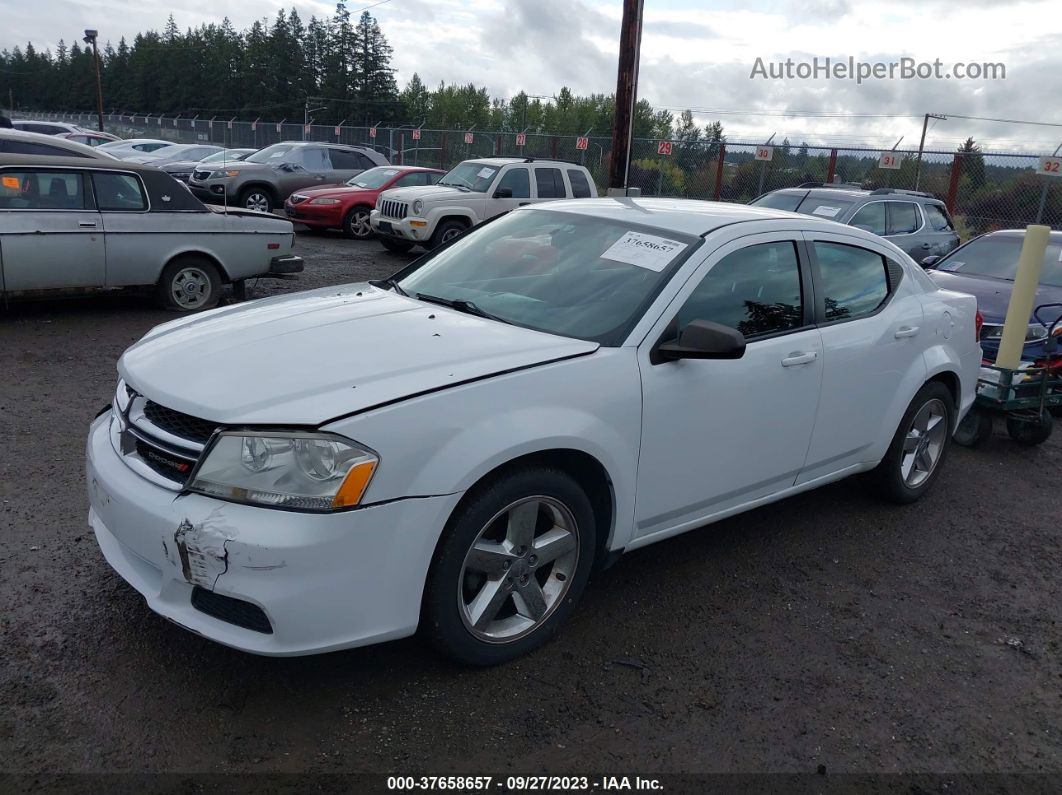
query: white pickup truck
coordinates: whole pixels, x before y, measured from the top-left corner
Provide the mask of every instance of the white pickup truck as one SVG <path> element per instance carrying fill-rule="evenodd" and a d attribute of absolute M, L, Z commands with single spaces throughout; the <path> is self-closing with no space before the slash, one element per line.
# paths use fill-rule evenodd
<path fill-rule="evenodd" d="M 496 157 L 463 161 L 452 169 L 435 185 L 394 189 L 382 192 L 370 217 L 370 225 L 386 249 L 404 253 L 417 244 L 430 250 L 446 242 L 471 227 L 519 206 L 547 200 L 597 197 L 597 190 L 593 179 L 586 167 L 564 161 L 509 157 Z"/>

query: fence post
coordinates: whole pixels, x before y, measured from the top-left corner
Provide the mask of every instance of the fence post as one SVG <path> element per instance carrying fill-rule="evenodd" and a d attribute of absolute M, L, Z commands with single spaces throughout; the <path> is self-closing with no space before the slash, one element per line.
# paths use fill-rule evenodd
<path fill-rule="evenodd" d="M 949 213 L 954 214 L 958 188 L 962 167 L 962 156 L 959 154 L 954 154 L 951 171 L 950 180 L 946 204 Z"/>
<path fill-rule="evenodd" d="M 719 145 L 716 171 L 713 197 L 715 201 L 721 200 L 721 193 L 723 176 L 723 172 L 725 156 L 725 144 L 721 143 Z"/>
<path fill-rule="evenodd" d="M 502 138 L 500 134 L 495 135 L 495 156 L 501 156 L 502 152 Z"/>
<path fill-rule="evenodd" d="M 831 149 L 828 167 L 828 171 L 826 181 L 827 184 L 833 183 L 836 173 L 837 149 Z"/>
<path fill-rule="evenodd" d="M 439 167 L 446 170 L 447 156 L 446 141 L 447 137 L 445 133 L 441 133 L 440 139 L 440 160 Z"/>
<path fill-rule="evenodd" d="M 404 131 L 400 135 L 400 144 L 399 149 L 397 153 L 397 157 L 398 165 L 403 165 L 403 154 L 405 147 L 404 145 L 405 141 Z"/>
<path fill-rule="evenodd" d="M 551 159 L 557 159 L 557 151 L 558 139 L 555 137 L 551 137 Z"/>

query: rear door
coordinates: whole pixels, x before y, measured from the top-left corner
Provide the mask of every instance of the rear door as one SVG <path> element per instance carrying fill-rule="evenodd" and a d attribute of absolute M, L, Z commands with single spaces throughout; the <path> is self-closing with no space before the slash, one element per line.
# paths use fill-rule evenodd
<path fill-rule="evenodd" d="M 344 149 L 332 148 L 328 150 L 331 162 L 331 169 L 328 180 L 333 183 L 343 183 L 365 170 L 374 166 L 369 159 L 359 152 Z"/>
<path fill-rule="evenodd" d="M 3 290 L 8 291 L 94 287 L 103 286 L 105 278 L 105 245 L 100 216 L 93 206 L 85 174 L 75 169 L 8 168 L 0 170 L 0 260 Z"/>
<path fill-rule="evenodd" d="M 549 166 L 535 166 L 534 171 L 535 201 L 553 200 L 567 198 L 566 191 L 566 185 L 560 168 Z"/>
<path fill-rule="evenodd" d="M 906 252 L 914 259 L 918 261 L 929 254 L 930 244 L 921 234 L 925 224 L 918 204 L 910 201 L 885 201 L 887 213 L 887 231 L 886 238 Z"/>
<path fill-rule="evenodd" d="M 928 244 L 927 255 L 943 256 L 958 246 L 959 240 L 951 219 L 944 206 L 932 204 L 922 204 L 921 208 L 926 218 L 926 224 L 922 231 L 924 242 Z M 915 261 L 920 261 L 917 257 Z"/>

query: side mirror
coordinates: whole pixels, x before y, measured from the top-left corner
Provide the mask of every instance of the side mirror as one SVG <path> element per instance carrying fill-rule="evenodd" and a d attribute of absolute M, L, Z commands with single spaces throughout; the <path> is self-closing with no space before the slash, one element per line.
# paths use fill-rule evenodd
<path fill-rule="evenodd" d="M 942 258 L 937 255 L 931 255 L 924 258 L 920 261 L 920 265 L 924 268 L 931 268 Z"/>
<path fill-rule="evenodd" d="M 738 331 L 730 327 L 707 320 L 693 320 L 682 331 L 677 341 L 663 343 L 656 348 L 657 358 L 663 361 L 671 361 L 683 359 L 738 359 L 743 356 L 746 346 L 745 337 Z"/>
<path fill-rule="evenodd" d="M 494 198 L 503 199 L 510 199 L 513 197 L 513 193 L 512 188 L 508 187 L 499 187 L 493 195 Z"/>

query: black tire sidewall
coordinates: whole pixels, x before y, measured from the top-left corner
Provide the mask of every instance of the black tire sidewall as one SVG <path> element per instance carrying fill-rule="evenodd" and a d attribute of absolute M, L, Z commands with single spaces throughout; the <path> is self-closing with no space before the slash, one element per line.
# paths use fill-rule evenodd
<path fill-rule="evenodd" d="M 1050 413 L 1045 411 L 1038 422 L 1030 422 L 1008 416 L 1006 422 L 1008 433 L 1013 440 L 1025 445 L 1037 445 L 1043 443 L 1052 435 L 1054 418 Z"/>
<path fill-rule="evenodd" d="M 583 590 L 593 567 L 596 529 L 593 509 L 585 492 L 571 476 L 559 470 L 547 467 L 530 467 L 513 470 L 477 487 L 466 498 L 451 518 L 440 540 L 427 582 L 421 626 L 430 639 L 443 653 L 466 664 L 484 666 L 498 664 L 524 655 L 547 642 L 569 615 Z M 489 643 L 478 639 L 469 632 L 461 618 L 457 595 L 458 582 L 467 552 L 486 523 L 506 506 L 524 497 L 536 495 L 549 496 L 561 502 L 571 511 L 579 530 L 579 556 L 576 569 L 564 598 L 545 622 L 530 634 L 508 643 Z"/>
<path fill-rule="evenodd" d="M 413 243 L 409 243 L 384 236 L 380 236 L 379 239 L 384 248 L 393 253 L 398 253 L 402 254 L 407 253 L 413 248 Z"/>
<path fill-rule="evenodd" d="M 899 503 L 910 503 L 916 501 L 931 488 L 943 469 L 950 444 L 956 410 L 953 396 L 948 388 L 938 381 L 932 381 L 925 384 L 912 399 L 899 424 L 885 456 L 872 474 L 879 490 L 886 498 Z M 910 487 L 904 482 L 900 470 L 904 439 L 915 415 L 931 399 L 939 399 L 945 407 L 948 432 L 935 468 L 928 478 L 916 487 Z"/>
<path fill-rule="evenodd" d="M 446 221 L 439 224 L 432 236 L 430 242 L 432 249 L 437 248 L 444 244 L 443 238 L 447 231 L 456 229 L 459 234 L 465 231 L 468 227 L 463 223 L 456 221 Z"/>
<path fill-rule="evenodd" d="M 157 286 L 159 299 L 163 307 L 167 310 L 186 314 L 209 310 L 219 303 L 222 284 L 220 275 L 216 266 L 206 259 L 199 257 L 183 257 L 168 264 L 164 269 Z M 197 267 L 207 275 L 211 285 L 211 294 L 205 304 L 193 309 L 182 307 L 172 297 L 171 283 L 178 272 L 187 267 Z"/>

